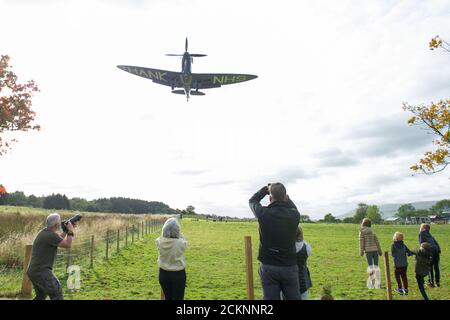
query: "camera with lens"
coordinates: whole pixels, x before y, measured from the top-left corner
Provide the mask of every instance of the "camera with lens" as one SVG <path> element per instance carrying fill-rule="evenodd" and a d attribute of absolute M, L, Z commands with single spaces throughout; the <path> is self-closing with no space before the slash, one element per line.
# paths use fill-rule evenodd
<path fill-rule="evenodd" d="M 61 227 L 64 233 L 67 233 L 68 231 L 67 227 L 66 227 L 69 222 L 73 225 L 75 226 L 77 222 L 81 220 L 82 216 L 79 214 L 76 215 L 68 219 L 61 222 Z"/>

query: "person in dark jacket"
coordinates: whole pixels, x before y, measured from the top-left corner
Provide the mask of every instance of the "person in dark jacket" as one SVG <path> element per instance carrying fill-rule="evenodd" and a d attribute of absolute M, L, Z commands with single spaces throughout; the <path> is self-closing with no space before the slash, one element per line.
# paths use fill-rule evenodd
<path fill-rule="evenodd" d="M 420 249 L 414 249 L 410 251 L 416 256 L 415 263 L 415 270 L 416 278 L 418 285 L 420 291 L 424 299 L 425 300 L 429 300 L 425 290 L 424 283 L 424 279 L 429 273 L 431 268 L 432 254 L 432 247 L 430 243 L 425 242 L 421 244 Z"/>
<path fill-rule="evenodd" d="M 274 183 L 262 188 L 251 197 L 249 201 L 250 208 L 257 219 L 259 223 L 259 231 L 260 241 L 258 259 L 260 263 L 259 269 L 259 273 L 261 280 L 264 300 L 280 300 L 280 290 L 287 300 L 300 300 L 299 292 L 298 269 L 296 258 L 296 232 L 300 219 L 300 215 L 295 205 L 289 198 L 286 192 L 284 185 L 280 183 Z M 260 202 L 266 195 L 270 195 L 270 203 L 267 207 L 263 207 Z"/>
<path fill-rule="evenodd" d="M 426 242 L 430 244 L 432 249 L 432 258 L 431 267 L 429 275 L 428 285 L 431 287 L 435 286 L 440 287 L 440 258 L 441 250 L 439 245 L 435 238 L 431 235 L 430 230 L 430 224 L 423 224 L 420 226 L 419 239 L 419 244 Z"/>
<path fill-rule="evenodd" d="M 408 291 L 407 268 L 408 264 L 407 257 L 413 255 L 413 254 L 403 242 L 404 238 L 403 233 L 395 232 L 393 239 L 393 243 L 391 247 L 391 252 L 394 259 L 395 277 L 398 287 L 396 290 L 397 293 L 404 295 L 408 295 Z"/>

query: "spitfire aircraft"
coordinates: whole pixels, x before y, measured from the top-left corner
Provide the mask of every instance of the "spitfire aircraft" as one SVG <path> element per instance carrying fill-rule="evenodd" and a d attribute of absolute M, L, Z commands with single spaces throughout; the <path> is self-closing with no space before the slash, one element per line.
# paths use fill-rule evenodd
<path fill-rule="evenodd" d="M 184 54 L 167 54 L 167 56 L 178 56 L 182 57 L 182 67 L 181 72 L 177 72 L 155 69 L 134 66 L 122 65 L 118 65 L 117 67 L 125 71 L 141 77 L 149 79 L 158 84 L 169 86 L 174 94 L 185 94 L 188 101 L 190 96 L 191 95 L 202 96 L 206 94 L 198 90 L 218 88 L 224 85 L 232 84 L 251 80 L 258 77 L 255 75 L 244 74 L 206 73 L 192 73 L 191 68 L 194 57 L 205 57 L 205 54 L 192 54 L 188 52 L 188 40 L 186 37 L 185 46 L 185 50 Z M 178 90 L 175 88 L 183 88 Z"/>

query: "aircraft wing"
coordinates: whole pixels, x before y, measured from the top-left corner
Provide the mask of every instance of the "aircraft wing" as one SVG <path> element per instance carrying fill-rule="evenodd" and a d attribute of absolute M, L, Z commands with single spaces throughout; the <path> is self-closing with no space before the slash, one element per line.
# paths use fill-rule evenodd
<path fill-rule="evenodd" d="M 238 83 L 251 80 L 257 78 L 257 75 L 241 74 L 218 74 L 220 73 L 210 74 L 194 73 L 192 76 L 193 83 L 198 82 L 198 87 L 203 89 L 221 87 L 219 86 Z"/>
<path fill-rule="evenodd" d="M 163 85 L 177 87 L 177 83 L 182 73 L 178 72 L 174 72 L 165 70 L 154 69 L 134 66 L 121 65 L 116 66 L 120 69 L 135 75 L 152 80 L 154 82 Z"/>

